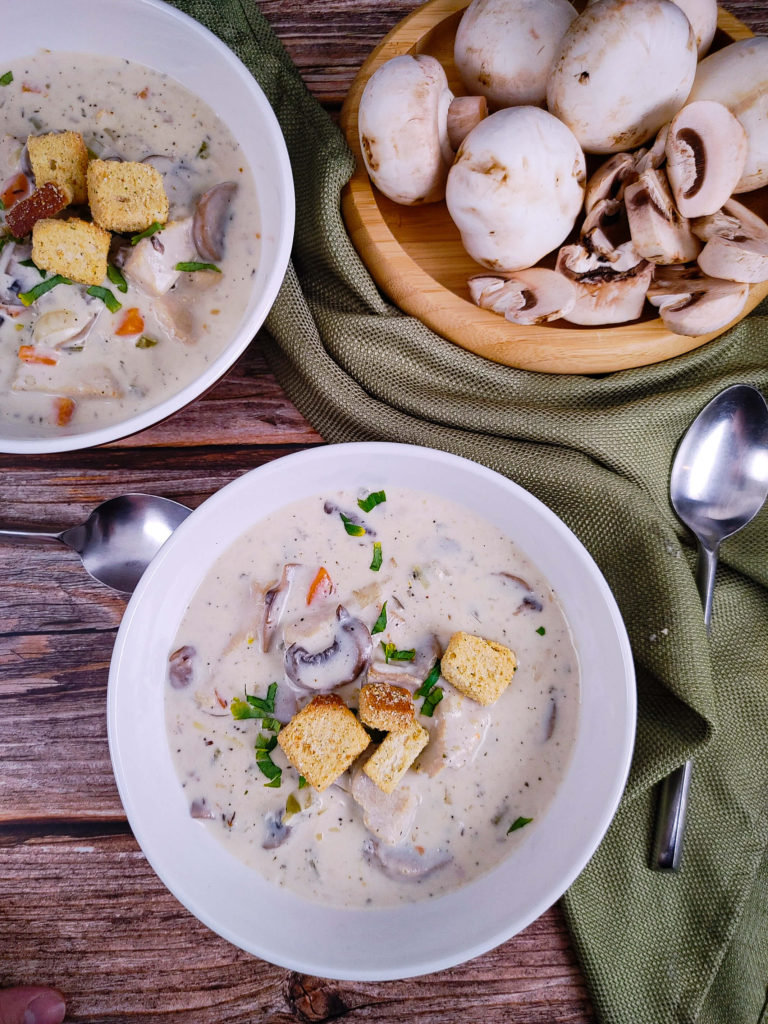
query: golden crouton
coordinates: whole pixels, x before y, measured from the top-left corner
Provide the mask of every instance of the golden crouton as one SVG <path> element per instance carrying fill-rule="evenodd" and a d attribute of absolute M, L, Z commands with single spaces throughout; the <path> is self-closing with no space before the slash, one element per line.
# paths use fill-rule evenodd
<path fill-rule="evenodd" d="M 94 221 L 103 228 L 118 232 L 141 232 L 155 222 L 164 224 L 168 218 L 169 204 L 160 172 L 150 165 L 136 162 L 103 161 L 96 159 L 88 164 L 87 181 L 88 200 Z"/>
<path fill-rule="evenodd" d="M 408 769 L 429 740 L 429 732 L 414 720 L 408 729 L 395 732 L 389 732 L 376 751 L 363 765 L 363 771 L 384 793 L 392 793 Z"/>
<path fill-rule="evenodd" d="M 451 638 L 441 660 L 441 672 L 445 679 L 458 690 L 482 705 L 492 704 L 502 694 L 511 681 L 517 666 L 516 656 L 513 651 L 496 642 L 462 632 L 457 632 Z"/>
<path fill-rule="evenodd" d="M 415 706 L 411 694 L 407 689 L 387 683 L 366 683 L 361 689 L 359 699 L 359 717 L 364 724 L 376 729 L 388 732 L 408 729 L 414 719 Z"/>
<path fill-rule="evenodd" d="M 68 203 L 83 204 L 87 201 L 87 189 L 86 178 L 89 159 L 87 149 L 81 134 L 73 131 L 65 131 L 37 136 L 29 136 L 26 143 L 37 189 L 49 182 L 55 183 L 66 196 Z"/>
<path fill-rule="evenodd" d="M 44 218 L 35 223 L 32 235 L 32 258 L 37 267 L 66 277 L 75 282 L 88 285 L 100 285 L 107 272 L 107 259 L 111 237 L 109 233 L 96 225 L 77 218 L 63 220 Z"/>
<path fill-rule="evenodd" d="M 312 786 L 319 791 L 324 790 L 342 774 L 368 745 L 370 741 L 368 734 L 352 712 L 336 694 L 322 694 L 313 698 L 278 734 L 278 743 L 291 763 L 307 781 Z"/>

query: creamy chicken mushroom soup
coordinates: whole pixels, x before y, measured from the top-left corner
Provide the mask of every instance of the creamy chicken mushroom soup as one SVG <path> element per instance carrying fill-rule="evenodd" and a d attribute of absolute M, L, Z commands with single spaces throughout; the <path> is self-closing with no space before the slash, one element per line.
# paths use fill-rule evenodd
<path fill-rule="evenodd" d="M 234 854 L 271 881 L 317 902 L 344 907 L 384 906 L 436 896 L 464 884 L 514 851 L 546 812 L 569 761 L 578 722 L 579 692 L 578 660 L 564 615 L 548 582 L 509 538 L 459 505 L 425 493 L 387 487 L 373 507 L 366 494 L 329 492 L 279 510 L 238 539 L 214 565 L 187 608 L 170 655 L 165 714 L 170 747 L 189 812 Z M 339 629 L 354 633 L 365 658 L 358 678 L 334 690 L 355 710 L 362 683 L 386 680 L 413 693 L 417 720 L 428 731 L 430 740 L 392 793 L 384 793 L 361 768 L 382 737 L 371 730 L 371 746 L 322 793 L 307 785 L 274 741 L 277 731 L 320 690 L 328 691 L 349 674 L 351 661 Z M 440 657 L 457 630 L 492 640 L 515 651 L 519 667 L 509 686 L 493 704 L 483 707 L 438 677 Z"/>
<path fill-rule="evenodd" d="M 123 60 L 47 52 L 0 67 L 0 186 L 7 216 L 16 200 L 35 186 L 25 145 L 28 136 L 64 131 L 80 133 L 92 158 L 147 162 L 160 171 L 171 209 L 164 231 L 131 245 L 131 232 L 113 235 L 109 261 L 121 274 L 103 281 L 111 300 L 80 284 L 61 283 L 27 304 L 18 297 L 34 295 L 54 275 L 41 273 L 31 261 L 30 236 L 16 242 L 3 223 L 0 256 L 0 424 L 14 434 L 32 436 L 117 422 L 158 403 L 191 382 L 220 354 L 242 322 L 259 257 L 259 217 L 254 182 L 235 139 L 211 109 L 179 83 L 149 68 Z M 211 248 L 219 255 L 215 270 L 177 271 L 177 263 L 211 263 Z M 58 216 L 90 218 L 86 208 L 70 206 Z M 204 242 L 207 258 L 195 248 L 202 234 Z"/>

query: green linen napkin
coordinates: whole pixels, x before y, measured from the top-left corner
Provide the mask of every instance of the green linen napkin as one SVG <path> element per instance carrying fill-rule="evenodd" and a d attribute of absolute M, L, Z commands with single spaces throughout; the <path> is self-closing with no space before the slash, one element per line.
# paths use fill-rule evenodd
<path fill-rule="evenodd" d="M 437 447 L 474 459 L 512 478 L 550 506 L 579 536 L 604 572 L 624 615 L 636 662 L 639 708 L 636 748 L 629 783 L 617 816 L 595 856 L 562 902 L 598 1017 L 605 1024 L 751 1024 L 768 1018 L 768 512 L 724 545 L 715 598 L 712 635 L 707 639 L 693 573 L 693 540 L 673 515 L 668 499 L 668 470 L 677 442 L 688 424 L 710 398 L 729 384 L 744 382 L 768 390 L 768 308 L 766 304 L 726 336 L 684 356 L 653 366 L 600 377 L 537 375 L 490 363 L 442 339 L 389 304 L 377 290 L 353 249 L 340 216 L 340 193 L 354 166 L 339 130 L 306 90 L 296 70 L 252 0 L 172 0 L 220 36 L 250 68 L 272 104 L 287 140 L 295 181 L 298 214 L 293 259 L 261 339 L 271 365 L 291 399 L 327 441 L 390 440 Z M 676 876 L 648 868 L 657 781 L 690 756 L 694 766 L 683 868 Z"/>

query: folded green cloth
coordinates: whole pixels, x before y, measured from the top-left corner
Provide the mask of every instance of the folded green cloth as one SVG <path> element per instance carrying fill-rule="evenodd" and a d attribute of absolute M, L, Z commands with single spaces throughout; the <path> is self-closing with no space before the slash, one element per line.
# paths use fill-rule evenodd
<path fill-rule="evenodd" d="M 727 335 L 684 356 L 657 365 L 598 377 L 531 374 L 488 362 L 444 340 L 388 303 L 377 290 L 351 244 L 340 216 L 340 194 L 353 169 L 353 159 L 338 129 L 306 90 L 296 70 L 252 0 L 173 0 L 218 34 L 250 68 L 274 107 L 287 141 L 295 179 L 298 217 L 292 263 L 261 338 L 269 361 L 290 398 L 327 441 L 390 440 L 442 448 L 478 461 L 510 477 L 544 501 L 573 529 L 596 559 L 618 600 L 632 643 L 637 673 L 639 716 L 634 760 L 627 790 L 616 818 L 595 856 L 562 901 L 598 1018 L 606 1024 L 752 1024 L 768 1017 L 768 512 L 724 545 L 718 574 L 711 639 L 706 638 L 693 572 L 693 539 L 675 518 L 668 501 L 669 466 L 679 437 L 703 405 L 724 387 L 743 381 L 768 390 L 768 304 Z M 694 765 L 683 867 L 679 874 L 656 873 L 648 868 L 655 803 L 655 783 L 690 756 Z"/>

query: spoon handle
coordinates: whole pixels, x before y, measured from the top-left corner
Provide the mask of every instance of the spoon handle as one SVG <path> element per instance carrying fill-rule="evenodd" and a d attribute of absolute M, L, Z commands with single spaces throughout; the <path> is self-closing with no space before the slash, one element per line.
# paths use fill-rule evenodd
<path fill-rule="evenodd" d="M 662 781 L 660 787 L 656 830 L 651 865 L 658 870 L 679 870 L 683 836 L 685 827 L 692 765 L 691 761 L 687 761 Z M 710 633 L 714 585 L 718 556 L 718 547 L 711 548 L 699 543 L 696 570 L 696 581 L 703 607 L 706 632 Z"/>
<path fill-rule="evenodd" d="M 0 531 L 0 538 L 11 538 L 17 540 L 21 539 L 36 540 L 61 540 L 59 533 L 54 533 L 41 530 L 34 530 L 28 529 L 24 530 L 18 529 L 2 528 Z"/>

